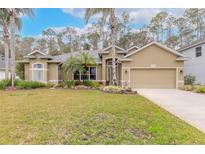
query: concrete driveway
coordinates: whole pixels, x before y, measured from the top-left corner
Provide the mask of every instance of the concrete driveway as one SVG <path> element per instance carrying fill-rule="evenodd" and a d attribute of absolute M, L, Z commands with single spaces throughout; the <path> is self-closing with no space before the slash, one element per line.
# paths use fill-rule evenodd
<path fill-rule="evenodd" d="M 199 129 L 205 133 L 205 95 L 174 89 L 136 89 L 140 95 L 141 95 L 147 98 L 152 101 L 156 104 L 163 108 L 182 119 L 183 120 Z"/>

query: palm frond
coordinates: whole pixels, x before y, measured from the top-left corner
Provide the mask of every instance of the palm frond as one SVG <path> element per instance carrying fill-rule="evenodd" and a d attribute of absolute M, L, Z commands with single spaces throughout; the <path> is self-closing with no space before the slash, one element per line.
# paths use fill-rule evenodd
<path fill-rule="evenodd" d="M 19 16 L 24 15 L 30 17 L 28 18 L 33 18 L 35 15 L 33 11 L 33 9 L 27 8 L 18 8 L 14 9 L 14 10 L 17 16 Z"/>
<path fill-rule="evenodd" d="M 70 57 L 65 61 L 67 62 L 64 62 L 62 66 L 63 70 L 63 71 L 68 73 L 69 72 L 75 72 L 78 68 L 78 59 L 76 57 L 72 56 Z"/>
<path fill-rule="evenodd" d="M 15 23 L 19 31 L 22 29 L 22 20 L 20 18 L 16 17 L 15 19 Z"/>
<path fill-rule="evenodd" d="M 84 18 L 85 18 L 86 23 L 88 23 L 89 19 L 93 16 L 99 14 L 100 14 L 104 17 L 110 16 L 109 15 L 111 12 L 113 8 L 87 8 L 85 14 Z"/>

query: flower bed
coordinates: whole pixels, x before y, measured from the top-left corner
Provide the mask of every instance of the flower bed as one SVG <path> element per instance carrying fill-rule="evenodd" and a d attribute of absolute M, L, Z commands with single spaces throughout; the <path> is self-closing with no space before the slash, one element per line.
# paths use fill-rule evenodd
<path fill-rule="evenodd" d="M 103 90 L 101 91 L 108 93 L 123 94 L 137 94 L 137 91 L 134 91 L 130 88 L 124 88 L 117 86 L 106 86 L 100 90 Z"/>

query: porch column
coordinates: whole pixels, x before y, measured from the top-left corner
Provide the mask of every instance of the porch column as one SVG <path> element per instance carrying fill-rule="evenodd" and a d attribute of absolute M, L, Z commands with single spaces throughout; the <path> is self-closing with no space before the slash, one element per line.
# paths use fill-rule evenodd
<path fill-rule="evenodd" d="M 102 62 L 102 80 L 105 85 L 106 83 L 106 61 L 104 59 Z"/>

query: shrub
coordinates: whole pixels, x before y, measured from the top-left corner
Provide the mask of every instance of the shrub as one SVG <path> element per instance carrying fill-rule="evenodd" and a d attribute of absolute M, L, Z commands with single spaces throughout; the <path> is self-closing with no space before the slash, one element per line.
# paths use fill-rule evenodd
<path fill-rule="evenodd" d="M 75 86 L 82 85 L 82 82 L 78 80 L 76 81 L 75 82 Z"/>
<path fill-rule="evenodd" d="M 201 93 L 205 93 L 205 86 L 202 86 L 198 88 L 196 92 Z"/>
<path fill-rule="evenodd" d="M 93 88 L 97 88 L 100 87 L 101 84 L 98 82 L 93 82 Z"/>
<path fill-rule="evenodd" d="M 71 88 L 75 86 L 75 81 L 73 80 L 66 80 L 65 79 L 64 84 L 67 88 Z"/>
<path fill-rule="evenodd" d="M 10 82 L 11 81 L 4 79 L 6 80 L 1 80 L 0 83 L 0 89 L 4 89 L 9 86 Z"/>
<path fill-rule="evenodd" d="M 59 87 L 63 88 L 65 86 L 64 82 L 59 82 L 61 83 L 58 83 L 57 87 Z"/>
<path fill-rule="evenodd" d="M 86 80 L 82 82 L 82 84 L 88 87 L 95 88 L 99 87 L 101 85 L 97 82 L 88 80 Z"/>
<path fill-rule="evenodd" d="M 52 88 L 56 86 L 56 83 L 49 82 L 45 85 L 47 86 L 45 87 Z"/>
<path fill-rule="evenodd" d="M 195 76 L 194 76 L 190 74 L 191 75 L 186 75 L 184 78 L 185 85 L 193 85 L 196 79 Z"/>
<path fill-rule="evenodd" d="M 20 80 L 16 81 L 16 87 L 20 89 L 33 89 L 43 87 L 47 86 L 45 85 L 47 84 L 35 81 L 25 81 Z"/>

